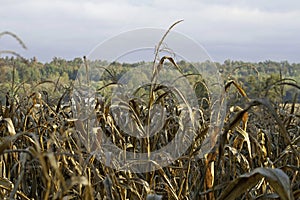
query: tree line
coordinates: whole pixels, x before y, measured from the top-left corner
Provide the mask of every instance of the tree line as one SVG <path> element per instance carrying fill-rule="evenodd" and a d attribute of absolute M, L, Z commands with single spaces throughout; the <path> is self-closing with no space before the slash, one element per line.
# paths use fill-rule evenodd
<path fill-rule="evenodd" d="M 235 61 L 227 60 L 222 63 L 214 62 L 223 78 L 224 82 L 229 79 L 235 79 L 247 92 L 250 96 L 257 97 L 263 95 L 267 92 L 274 96 L 281 95 L 283 101 L 292 101 L 296 94 L 299 94 L 300 71 L 300 63 L 290 63 L 286 61 L 278 62 L 268 60 L 255 63 L 251 62 Z M 0 99 L 3 101 L 8 91 L 12 89 L 10 84 L 13 82 L 15 86 L 22 83 L 31 84 L 37 84 L 37 83 L 50 80 L 55 81 L 59 80 L 61 83 L 68 84 L 72 83 L 76 78 L 78 70 L 85 65 L 83 58 L 75 58 L 71 60 L 55 57 L 49 62 L 44 63 L 40 62 L 35 58 L 30 59 L 26 59 L 7 56 L 0 58 L 0 78 L 1 90 Z M 139 65 L 141 63 L 133 63 L 135 64 L 113 62 L 115 63 L 110 63 L 112 67 L 109 76 L 114 76 L 117 80 L 123 74 L 131 68 Z M 186 73 L 193 70 L 193 64 L 183 61 L 179 61 L 178 64 Z M 95 70 L 92 81 L 100 81 Z M 104 66 L 110 64 L 105 61 L 95 61 Z M 280 87 L 273 87 L 278 83 L 282 83 Z M 300 102 L 300 95 L 297 96 L 297 101 Z M 287 82 L 293 84 L 282 84 Z"/>

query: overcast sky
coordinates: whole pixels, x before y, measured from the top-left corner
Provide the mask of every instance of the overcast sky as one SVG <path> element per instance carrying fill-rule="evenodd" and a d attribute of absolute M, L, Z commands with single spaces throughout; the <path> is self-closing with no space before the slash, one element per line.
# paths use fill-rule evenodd
<path fill-rule="evenodd" d="M 13 38 L 4 35 L 0 39 L 0 50 L 14 50 L 28 58 L 35 56 L 41 61 L 45 62 L 50 61 L 54 56 L 69 59 L 86 55 L 99 43 L 122 32 L 138 28 L 149 27 L 167 29 L 173 22 L 184 18 L 184 22 L 176 26 L 174 30 L 178 31 L 194 39 L 204 47 L 214 61 L 222 62 L 227 59 L 249 61 L 261 61 L 268 60 L 296 62 L 300 62 L 300 0 L 294 0 L 221 0 L 217 1 L 211 0 L 204 0 L 200 1 L 194 0 L 179 1 L 169 0 L 112 0 L 108 1 L 96 0 L 5 0 L 0 0 L 0 31 L 10 31 L 17 34 L 25 43 L 29 49 L 23 50 Z"/>

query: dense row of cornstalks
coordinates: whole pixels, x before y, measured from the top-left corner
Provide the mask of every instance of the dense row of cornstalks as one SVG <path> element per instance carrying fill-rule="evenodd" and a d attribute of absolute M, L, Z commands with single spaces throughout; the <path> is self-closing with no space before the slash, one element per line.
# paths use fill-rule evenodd
<path fill-rule="evenodd" d="M 55 99 L 45 99 L 43 94 L 26 89 L 27 92 L 17 98 L 17 93 L 12 96 L 8 96 L 7 105 L 3 105 L 1 111 L 1 140 L 0 151 L 1 155 L 0 168 L 1 179 L 0 184 L 0 198 L 32 199 L 144 199 L 148 197 L 168 199 L 269 199 L 296 199 L 300 198 L 299 156 L 300 130 L 300 105 L 295 103 L 285 104 L 273 104 L 269 98 L 249 100 L 245 98 L 244 106 L 230 105 L 225 119 L 225 124 L 215 148 L 204 158 L 197 159 L 197 147 L 202 142 L 196 141 L 190 149 L 175 162 L 168 166 L 152 172 L 142 173 L 132 173 L 128 171 L 117 171 L 106 166 L 88 152 L 78 135 L 78 131 L 75 127 L 76 119 L 72 117 L 71 102 L 62 104 L 62 100 L 68 93 L 68 89 L 54 85 L 52 89 L 60 92 L 61 96 Z M 110 112 L 109 104 L 103 104 L 97 108 L 99 123 L 106 128 L 106 134 L 115 139 L 117 145 L 122 146 L 123 136 L 118 134 L 114 119 Z M 230 81 L 226 85 L 227 91 L 232 94 L 236 93 L 247 94 L 236 82 Z M 170 121 L 169 126 L 164 127 L 172 139 L 172 130 L 176 130 L 176 122 Z M 205 135 L 210 122 L 204 122 L 203 129 L 199 130 L 199 134 Z"/>
<path fill-rule="evenodd" d="M 12 91 L 7 91 L 7 98 L 0 110 L 0 199 L 118 199 L 122 200 L 131 199 L 251 199 L 300 199 L 300 105 L 296 102 L 283 103 L 266 96 L 257 99 L 248 97 L 247 93 L 233 77 L 224 86 L 227 96 L 227 109 L 223 128 L 218 132 L 219 136 L 213 148 L 203 157 L 198 157 L 198 151 L 210 125 L 208 114 L 204 119 L 195 139 L 186 152 L 170 165 L 163 167 L 156 166 L 158 170 L 136 174 L 131 171 L 119 171 L 109 167 L 90 152 L 81 137 L 85 127 L 77 128 L 82 121 L 74 116 L 72 97 L 73 86 L 62 86 L 59 81 L 52 83 L 40 83 L 32 86 L 24 85 L 12 85 Z M 123 147 L 125 140 L 129 151 L 142 151 L 150 146 L 147 141 L 162 146 L 174 137 L 180 125 L 176 120 L 180 112 L 176 103 L 171 101 L 165 104 L 168 116 L 168 122 L 163 127 L 165 134 L 155 135 L 152 139 L 139 142 L 123 134 L 116 122 L 117 118 L 111 112 L 111 105 L 107 102 L 98 101 L 93 108 L 98 124 L 109 139 L 114 142 L 116 146 Z M 138 101 L 132 100 L 130 106 L 136 113 L 139 119 L 144 120 L 145 107 L 141 106 Z M 286 85 L 300 89 L 299 82 L 289 84 L 283 80 L 273 87 L 282 87 Z M 169 93 L 164 93 L 157 103 L 170 98 Z M 48 96 L 39 89 L 45 84 L 47 84 Z"/>

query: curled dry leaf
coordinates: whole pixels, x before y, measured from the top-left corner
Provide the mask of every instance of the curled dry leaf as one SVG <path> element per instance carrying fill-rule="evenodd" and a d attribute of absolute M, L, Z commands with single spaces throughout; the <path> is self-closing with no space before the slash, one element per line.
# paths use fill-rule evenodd
<path fill-rule="evenodd" d="M 1 121 L 4 121 L 8 131 L 11 136 L 16 134 L 15 128 L 11 119 L 12 118 L 5 118 Z"/>
<path fill-rule="evenodd" d="M 281 199 L 292 200 L 294 199 L 293 194 L 291 188 L 289 177 L 280 169 L 264 168 L 257 168 L 252 171 L 252 172 L 244 174 L 240 176 L 229 184 L 226 189 L 222 192 L 219 198 L 219 200 L 233 200 L 239 197 L 243 193 L 247 192 L 250 188 L 254 187 L 258 182 L 264 178 L 268 181 L 271 186 L 277 193 L 281 198 Z"/>

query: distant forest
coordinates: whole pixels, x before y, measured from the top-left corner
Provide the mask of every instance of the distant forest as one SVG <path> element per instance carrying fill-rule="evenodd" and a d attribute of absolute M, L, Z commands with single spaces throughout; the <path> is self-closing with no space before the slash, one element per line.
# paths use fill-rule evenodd
<path fill-rule="evenodd" d="M 226 60 L 224 63 L 215 63 L 225 83 L 229 79 L 233 79 L 239 83 L 247 93 L 250 98 L 263 97 L 267 93 L 275 97 L 280 95 L 279 103 L 287 103 L 295 100 L 300 103 L 299 87 L 300 77 L 300 63 L 290 63 L 286 61 L 280 62 L 276 62 L 268 60 L 262 62 L 254 63 L 239 61 Z M 37 85 L 41 83 L 48 82 L 58 83 L 66 87 L 70 86 L 75 79 L 79 68 L 83 66 L 84 63 L 82 58 L 76 58 L 72 60 L 67 60 L 60 58 L 54 57 L 51 62 L 43 63 L 39 62 L 36 58 L 26 60 L 9 56 L 0 58 L 0 81 L 1 79 L 0 96 L 1 102 L 4 103 L 6 94 L 15 90 L 22 85 Z M 136 67 L 139 63 L 132 64 L 124 63 L 113 63 L 113 71 L 112 73 L 119 77 L 131 68 Z M 181 60 L 178 64 L 182 69 L 189 69 L 191 64 Z M 104 61 L 97 61 L 106 66 L 108 63 Z M 276 86 L 281 85 L 280 88 Z"/>

